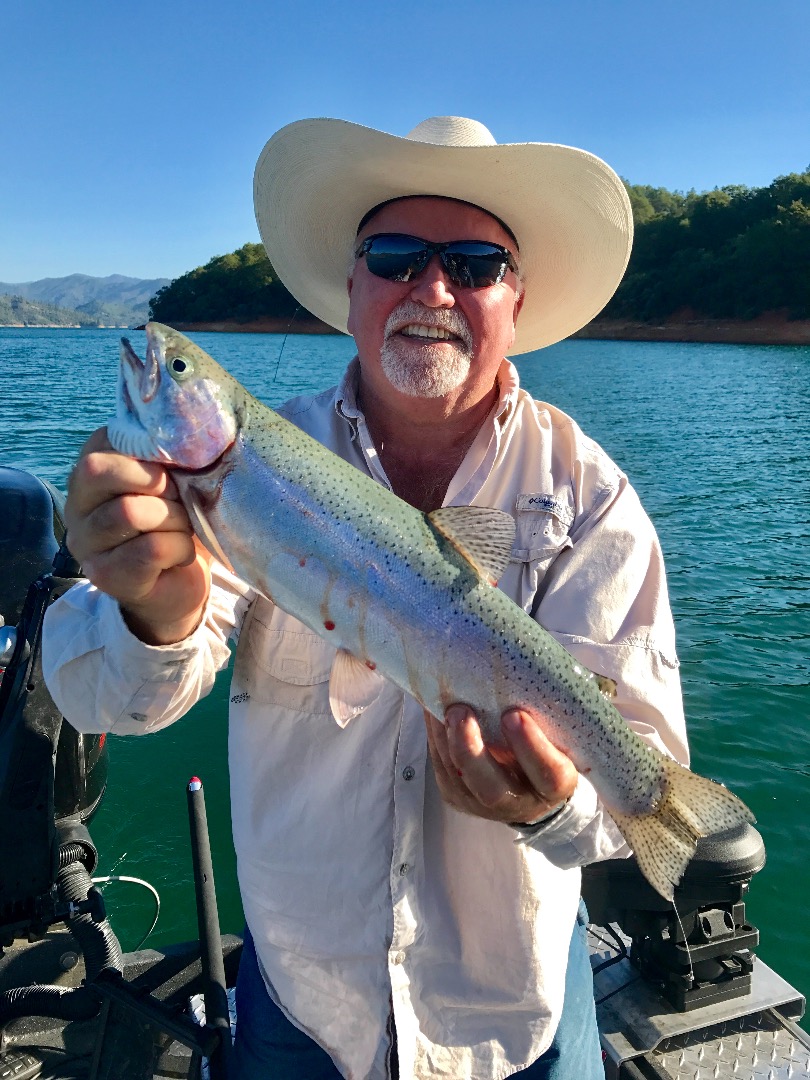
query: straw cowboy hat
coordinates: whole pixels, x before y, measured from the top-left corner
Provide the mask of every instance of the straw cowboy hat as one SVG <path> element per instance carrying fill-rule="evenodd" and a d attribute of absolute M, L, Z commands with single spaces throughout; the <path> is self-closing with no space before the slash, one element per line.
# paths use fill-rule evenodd
<path fill-rule="evenodd" d="M 511 354 L 524 353 L 560 341 L 588 323 L 609 301 L 624 274 L 632 245 L 633 223 L 629 200 L 622 181 L 606 163 L 584 150 L 548 143 L 497 144 L 488 129 L 476 121 L 458 117 L 433 117 L 422 122 L 403 138 L 335 118 L 296 121 L 277 132 L 264 147 L 254 174 L 254 204 L 261 237 L 278 276 L 299 302 L 326 323 L 346 333 L 349 305 L 346 283 L 350 255 L 361 219 L 373 206 L 406 195 L 439 195 L 473 203 L 503 220 L 517 238 L 526 293 Z"/>

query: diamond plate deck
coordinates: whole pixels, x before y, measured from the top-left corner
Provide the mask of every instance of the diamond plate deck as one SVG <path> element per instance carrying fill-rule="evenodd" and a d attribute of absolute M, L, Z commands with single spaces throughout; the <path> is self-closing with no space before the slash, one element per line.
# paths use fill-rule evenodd
<path fill-rule="evenodd" d="M 792 1023 L 804 1014 L 804 997 L 758 958 L 754 965 L 751 993 L 744 997 L 718 1002 L 686 1013 L 675 1011 L 619 952 L 600 927 L 591 927 L 589 935 L 600 1036 L 607 1057 L 605 1062 L 606 1080 L 618 1080 L 624 1063 L 641 1057 L 650 1062 L 660 1077 L 673 1080 L 810 1080 L 810 1036 Z"/>
<path fill-rule="evenodd" d="M 726 1077 L 743 1080 L 803 1080 L 810 1075 L 810 1048 L 792 1028 L 785 1026 L 783 1018 L 772 1010 L 750 1017 L 743 1017 L 664 1040 L 648 1058 L 665 1076 L 674 1080 L 722 1080 Z"/>

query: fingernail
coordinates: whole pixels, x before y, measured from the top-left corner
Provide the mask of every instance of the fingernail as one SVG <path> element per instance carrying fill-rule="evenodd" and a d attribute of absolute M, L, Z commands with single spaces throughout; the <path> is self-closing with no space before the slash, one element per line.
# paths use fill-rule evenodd
<path fill-rule="evenodd" d="M 511 733 L 518 733 L 522 731 L 524 722 L 522 714 L 517 710 L 511 710 L 502 715 L 502 727 Z"/>
<path fill-rule="evenodd" d="M 466 715 L 466 708 L 460 704 L 452 704 L 445 712 L 445 723 L 450 727 L 457 727 L 462 723 Z"/>

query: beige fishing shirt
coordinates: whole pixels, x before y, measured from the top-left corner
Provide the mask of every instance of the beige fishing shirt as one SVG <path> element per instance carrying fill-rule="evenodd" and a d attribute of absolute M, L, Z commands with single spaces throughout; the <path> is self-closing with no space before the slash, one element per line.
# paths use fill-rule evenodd
<path fill-rule="evenodd" d="M 387 1078 L 394 1016 L 402 1077 L 498 1080 L 528 1066 L 549 1046 L 562 1008 L 566 958 L 578 901 L 581 865 L 627 850 L 584 777 L 564 811 L 526 843 L 508 826 L 461 814 L 442 803 L 431 769 L 421 708 L 392 684 L 343 730 L 331 717 L 327 690 L 334 648 L 219 567 L 205 620 L 191 638 L 170 647 L 147 647 L 128 632 L 115 602 L 85 583 L 72 589 L 48 612 L 43 653 L 46 682 L 63 715 L 79 730 L 135 734 L 157 731 L 176 719 L 208 691 L 229 657 L 228 637 L 239 639 L 230 702 L 229 756 L 234 835 L 243 905 L 270 994 L 292 1021 L 328 1051 L 345 1077 Z M 673 627 L 656 533 L 625 476 L 568 416 L 520 391 L 515 367 L 505 360 L 499 374 L 500 398 L 450 486 L 445 504 L 476 504 L 510 511 L 518 524 L 512 560 L 499 585 L 588 667 L 617 681 L 619 709 L 639 734 L 685 763 L 687 754 Z M 288 402 L 283 414 L 359 469 L 388 484 L 356 400 L 356 359 L 338 389 Z"/>

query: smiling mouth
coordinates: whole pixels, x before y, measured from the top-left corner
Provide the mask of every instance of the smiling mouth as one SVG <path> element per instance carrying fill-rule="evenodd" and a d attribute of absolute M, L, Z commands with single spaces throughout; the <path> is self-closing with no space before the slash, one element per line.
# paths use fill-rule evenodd
<path fill-rule="evenodd" d="M 403 336 L 438 341 L 460 341 L 461 338 L 443 327 L 433 325 L 429 326 L 420 324 L 407 324 L 396 331 Z"/>

